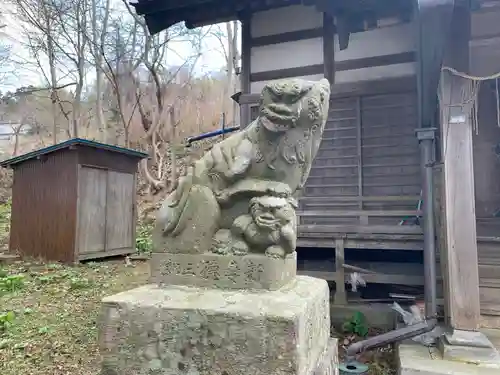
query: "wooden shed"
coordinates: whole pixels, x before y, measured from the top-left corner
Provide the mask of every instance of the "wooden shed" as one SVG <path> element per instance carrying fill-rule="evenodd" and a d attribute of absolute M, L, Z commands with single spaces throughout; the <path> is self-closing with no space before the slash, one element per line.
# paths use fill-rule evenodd
<path fill-rule="evenodd" d="M 127 254 L 135 251 L 136 216 L 136 174 L 138 162 L 148 155 L 141 152 L 77 138 L 3 161 L 0 166 L 13 168 L 14 173 L 10 241 L 9 247 L 11 251 L 18 252 L 24 256 L 39 257 L 49 260 L 70 263 L 91 259 Z"/>

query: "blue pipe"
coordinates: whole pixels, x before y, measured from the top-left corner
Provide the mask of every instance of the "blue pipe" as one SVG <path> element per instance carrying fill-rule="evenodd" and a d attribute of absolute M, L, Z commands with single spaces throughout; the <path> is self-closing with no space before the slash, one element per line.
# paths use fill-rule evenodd
<path fill-rule="evenodd" d="M 232 127 L 228 128 L 225 128 L 218 130 L 206 133 L 196 136 L 188 137 L 186 141 L 186 146 L 189 146 L 188 147 L 194 142 L 213 137 L 223 134 L 231 133 L 240 129 L 239 127 Z"/>

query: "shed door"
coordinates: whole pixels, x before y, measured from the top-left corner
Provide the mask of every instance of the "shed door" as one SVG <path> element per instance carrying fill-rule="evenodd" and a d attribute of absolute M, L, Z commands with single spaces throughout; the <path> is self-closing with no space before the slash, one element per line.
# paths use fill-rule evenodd
<path fill-rule="evenodd" d="M 100 252 L 134 248 L 134 232 L 135 228 L 134 211 L 135 195 L 134 197 L 135 178 L 134 174 L 82 166 L 79 173 L 78 242 L 79 255 Z"/>
<path fill-rule="evenodd" d="M 108 171 L 108 193 L 106 211 L 106 249 L 111 250 L 127 248 L 133 247 L 134 235 L 133 237 L 134 225 L 134 189 L 135 183 L 133 174 L 113 171 Z"/>
<path fill-rule="evenodd" d="M 79 176 L 79 205 L 78 210 L 79 214 L 78 223 L 78 248 L 80 254 L 99 252 L 105 250 L 106 234 L 106 206 L 107 174 L 107 170 L 86 167 L 82 167 Z"/>

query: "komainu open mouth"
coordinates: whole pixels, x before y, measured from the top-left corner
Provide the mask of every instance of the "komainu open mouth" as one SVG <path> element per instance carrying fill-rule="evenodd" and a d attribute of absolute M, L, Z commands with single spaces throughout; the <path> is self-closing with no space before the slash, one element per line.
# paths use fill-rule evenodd
<path fill-rule="evenodd" d="M 260 225 L 259 226 L 271 227 L 277 224 L 278 222 L 278 220 L 273 216 L 269 214 L 264 214 L 259 216 L 256 218 L 256 222 Z"/>

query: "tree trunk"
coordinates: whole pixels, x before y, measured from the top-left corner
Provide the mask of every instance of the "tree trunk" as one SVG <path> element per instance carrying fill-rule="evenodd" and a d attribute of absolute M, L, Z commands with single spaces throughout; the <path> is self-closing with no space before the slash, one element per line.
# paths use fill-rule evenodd
<path fill-rule="evenodd" d="M 47 48 L 47 52 L 49 65 L 51 90 L 51 101 L 53 125 L 53 145 L 57 144 L 58 122 L 58 114 L 57 103 L 58 99 L 57 86 L 57 77 L 55 55 L 55 47 L 53 41 L 52 30 L 52 26 L 49 14 L 45 13 L 47 34 L 46 32 Z"/>
<path fill-rule="evenodd" d="M 14 142 L 13 157 L 17 156 L 18 152 L 19 144 L 19 134 L 21 130 L 22 126 L 22 124 L 19 125 L 19 126 L 14 129 L 14 138 L 15 136 Z"/>
<path fill-rule="evenodd" d="M 177 181 L 177 164 L 176 141 L 176 126 L 177 122 L 175 114 L 175 108 L 172 106 L 170 109 L 170 114 L 171 136 L 170 148 L 171 164 L 171 190 L 175 189 Z"/>
<path fill-rule="evenodd" d="M 103 18 L 101 25 L 100 35 L 99 36 L 98 23 L 98 9 L 97 4 L 98 0 L 92 0 L 92 24 L 93 48 L 95 57 L 95 67 L 96 79 L 95 83 L 96 99 L 96 114 L 98 129 L 100 136 L 100 140 L 107 143 L 107 126 L 104 118 L 103 107 L 103 51 L 105 47 L 107 28 L 109 18 L 110 6 L 110 0 L 106 0 Z"/>
<path fill-rule="evenodd" d="M 223 104 L 224 106 L 223 111 L 225 119 L 229 118 L 228 114 L 229 112 L 229 108 L 231 107 L 230 102 L 231 101 L 230 96 L 232 95 L 231 90 L 233 86 L 234 59 L 234 44 L 233 46 L 234 38 L 232 24 L 231 22 L 226 22 L 226 29 L 227 35 L 228 49 L 226 65 L 227 74 L 226 79 L 226 84 L 224 92 Z"/>
<path fill-rule="evenodd" d="M 233 53 L 232 51 L 233 61 L 233 75 L 239 70 L 239 66 L 240 54 L 238 48 L 238 38 L 239 32 L 238 21 L 233 21 L 233 32 L 232 45 Z M 233 111 L 232 118 L 233 126 L 239 123 L 239 108 L 238 103 L 232 100 Z M 233 80 L 232 89 L 233 93 L 239 91 L 239 82 L 238 78 Z"/>
<path fill-rule="evenodd" d="M 79 0 L 76 10 L 76 14 L 78 22 L 77 37 L 77 45 L 76 43 L 77 54 L 76 58 L 77 66 L 78 78 L 73 105 L 72 119 L 73 137 L 78 138 L 79 134 L 79 126 L 81 119 L 81 101 L 84 82 L 86 44 L 87 38 L 85 34 L 87 25 L 87 0 Z"/>

